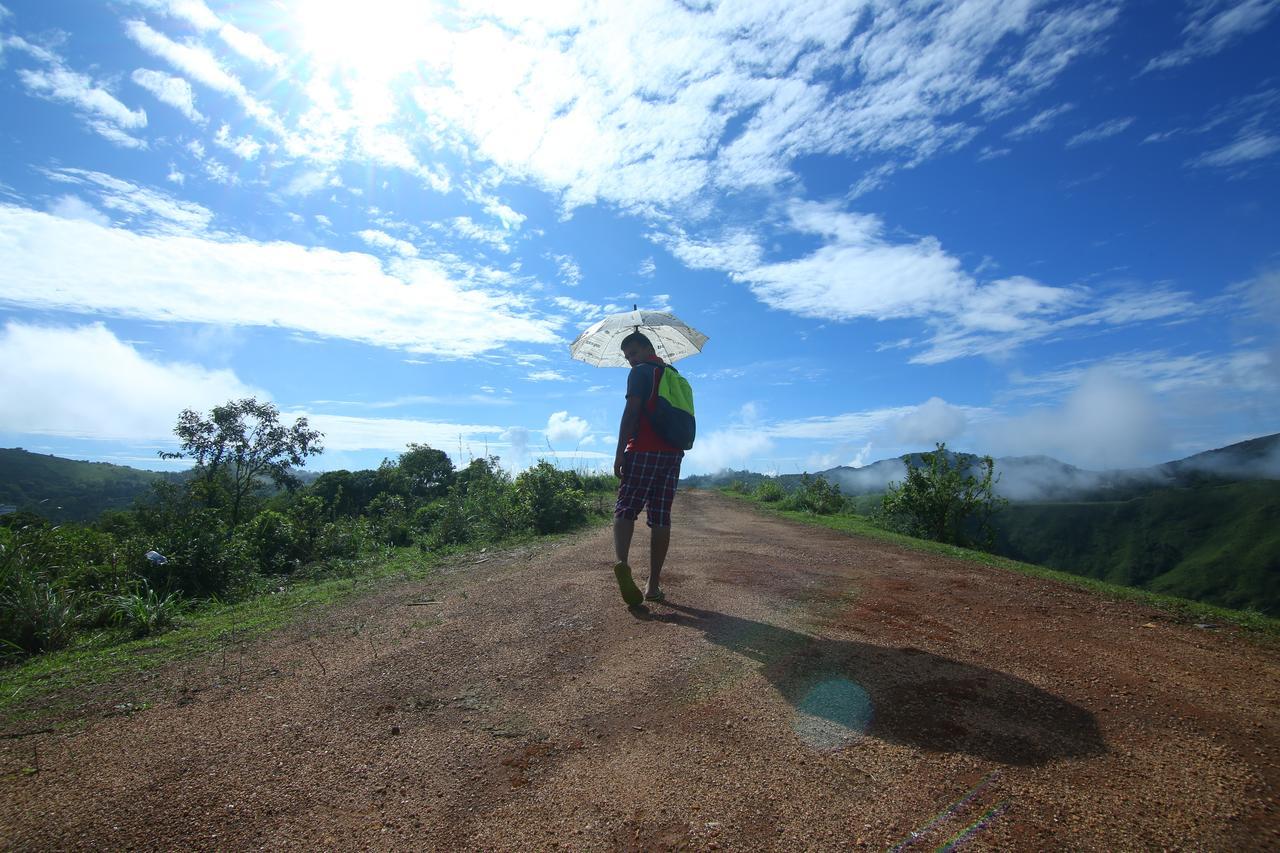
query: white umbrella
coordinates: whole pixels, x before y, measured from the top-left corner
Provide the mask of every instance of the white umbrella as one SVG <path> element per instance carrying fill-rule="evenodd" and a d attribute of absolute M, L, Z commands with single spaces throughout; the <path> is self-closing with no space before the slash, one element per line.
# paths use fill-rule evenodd
<path fill-rule="evenodd" d="M 608 316 L 588 328 L 570 346 L 571 357 L 591 365 L 601 367 L 624 367 L 629 366 L 620 349 L 622 340 L 636 330 L 645 335 L 653 345 L 656 354 L 669 364 L 698 353 L 709 338 L 670 313 L 657 311 L 636 310 Z"/>

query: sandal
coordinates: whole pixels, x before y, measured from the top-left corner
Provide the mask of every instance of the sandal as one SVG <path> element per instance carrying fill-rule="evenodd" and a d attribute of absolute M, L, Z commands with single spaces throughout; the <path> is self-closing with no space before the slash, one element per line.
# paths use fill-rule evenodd
<path fill-rule="evenodd" d="M 665 600 L 665 594 L 663 590 L 660 589 L 651 594 L 644 594 L 644 600 L 662 604 Z"/>
<path fill-rule="evenodd" d="M 630 568 L 626 562 L 619 562 L 614 565 L 614 571 L 623 600 L 628 606 L 633 607 L 640 605 L 644 598 L 642 592 L 636 585 L 632 577 Z"/>

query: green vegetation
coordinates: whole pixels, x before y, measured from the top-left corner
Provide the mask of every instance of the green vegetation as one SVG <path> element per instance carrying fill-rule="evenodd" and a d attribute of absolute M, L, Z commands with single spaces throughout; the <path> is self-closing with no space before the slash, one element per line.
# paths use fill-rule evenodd
<path fill-rule="evenodd" d="M 424 560 L 452 550 L 571 530 L 601 511 L 617 483 L 612 477 L 563 471 L 543 461 L 513 479 L 494 458 L 476 459 L 457 472 L 445 453 L 416 443 L 396 460 L 385 460 L 377 470 L 327 472 L 303 487 L 291 468 L 320 451 L 319 436 L 302 420 L 287 428 L 279 424 L 276 407 L 249 399 L 214 408 L 211 418 L 186 410 L 177 424 L 183 455 L 197 462 L 190 475 L 178 482 L 155 480 L 149 494 L 129 509 L 110 511 L 90 525 L 52 523 L 24 511 L 0 517 L 0 656 L 11 662 L 60 650 L 98 649 L 171 631 L 180 634 L 192 619 L 263 598 L 271 592 L 367 571 L 370 558 L 386 559 L 393 549 L 410 549 Z"/>
<path fill-rule="evenodd" d="M 976 541 L 989 551 L 994 539 L 991 517 L 995 509 L 1008 503 L 993 496 L 994 461 L 989 455 L 979 459 L 966 455 L 949 454 L 943 443 L 938 443 L 934 452 L 921 454 L 919 463 L 907 465 L 905 481 L 889 486 L 883 497 L 879 521 L 884 527 L 913 536 L 956 545 L 966 545 Z M 971 472 L 976 468 L 981 473 L 977 477 Z"/>
<path fill-rule="evenodd" d="M 0 450 L 0 505 L 12 505 L 20 511 L 35 513 L 53 522 L 73 521 L 90 522 L 106 510 L 128 508 L 137 499 L 149 493 L 155 483 L 181 480 L 183 475 L 159 473 L 104 463 L 91 463 L 38 454 L 17 448 Z"/>
<path fill-rule="evenodd" d="M 1115 600 L 1135 601 L 1165 611 L 1178 621 L 1199 623 L 1230 624 L 1271 637 L 1280 638 L 1280 621 L 1255 609 L 1239 610 L 1191 600 L 1162 592 L 1155 592 L 1122 585 L 1011 559 L 995 554 L 918 538 L 886 529 L 878 524 L 871 516 L 846 512 L 832 515 L 822 515 L 780 508 L 775 505 L 761 504 L 751 495 L 745 495 L 724 489 L 725 493 L 733 497 L 754 502 L 763 511 L 796 521 L 826 527 L 844 533 L 882 540 L 907 548 L 966 560 L 1039 578 L 1061 582 Z"/>
<path fill-rule="evenodd" d="M 995 517 L 998 552 L 1020 560 L 1037 563 L 1102 580 L 1239 609 L 1251 608 L 1269 616 L 1280 616 L 1280 480 L 1259 480 L 1226 484 L 1166 489 L 1124 501 L 1073 503 L 1021 503 L 1008 506 Z"/>

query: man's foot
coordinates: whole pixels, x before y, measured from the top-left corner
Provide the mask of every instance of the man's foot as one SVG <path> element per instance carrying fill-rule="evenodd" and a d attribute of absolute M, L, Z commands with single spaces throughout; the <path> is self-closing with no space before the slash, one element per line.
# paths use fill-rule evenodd
<path fill-rule="evenodd" d="M 644 600 L 659 603 L 665 601 L 665 593 L 660 588 L 650 591 L 646 591 L 644 594 Z"/>
<path fill-rule="evenodd" d="M 619 562 L 614 565 L 614 571 L 623 600 L 629 606 L 638 606 L 643 602 L 644 596 L 634 582 L 631 574 L 631 570 L 627 563 Z"/>

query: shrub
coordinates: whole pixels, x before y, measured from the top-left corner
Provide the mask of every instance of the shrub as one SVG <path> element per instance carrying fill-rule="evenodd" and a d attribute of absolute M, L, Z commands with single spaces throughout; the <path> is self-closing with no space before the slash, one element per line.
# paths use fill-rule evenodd
<path fill-rule="evenodd" d="M 264 510 L 253 517 L 238 535 L 248 549 L 249 553 L 261 572 L 272 574 L 286 573 L 297 566 L 294 556 L 295 547 L 294 528 L 288 516 L 273 510 Z"/>
<path fill-rule="evenodd" d="M 81 596 L 73 590 L 59 589 L 45 579 L 34 574 L 20 573 L 9 578 L 0 597 L 0 642 L 10 654 L 17 653 L 32 654 L 64 648 L 73 640 L 80 617 Z"/>
<path fill-rule="evenodd" d="M 764 502 L 777 502 L 783 500 L 785 493 L 781 486 L 774 480 L 769 479 L 759 483 L 753 493 L 755 499 Z"/>
<path fill-rule="evenodd" d="M 727 489 L 729 491 L 738 494 L 748 494 L 750 490 L 747 484 L 743 480 L 735 479 L 728 484 Z"/>
<path fill-rule="evenodd" d="M 579 526 L 586 521 L 588 509 L 581 478 L 574 472 L 561 470 L 546 461 L 541 461 L 536 465 L 520 474 L 514 482 L 516 500 L 523 513 L 530 519 L 534 530 L 540 534 L 565 532 Z"/>
<path fill-rule="evenodd" d="M 384 493 L 379 495 L 370 502 L 367 512 L 373 535 L 380 543 L 397 546 L 408 545 L 412 540 L 409 516 L 404 498 L 396 494 Z"/>
<path fill-rule="evenodd" d="M 827 515 L 840 512 L 844 505 L 844 499 L 838 486 L 821 477 L 804 474 L 799 488 L 785 499 L 783 504 L 786 508 L 809 513 Z"/>
<path fill-rule="evenodd" d="M 144 592 L 135 592 L 111 596 L 106 599 L 106 608 L 113 622 L 127 627 L 134 638 L 160 633 L 174 627 L 182 609 L 182 595 L 175 591 L 162 596 L 148 586 L 144 586 Z"/>
<path fill-rule="evenodd" d="M 921 454 L 919 464 L 908 464 L 906 481 L 891 485 L 884 495 L 878 520 L 882 525 L 911 535 L 959 545 L 967 544 L 966 526 L 976 525 L 979 545 L 990 548 L 994 537 L 990 522 L 994 510 L 1008 502 L 994 497 L 994 463 L 991 457 L 954 456 L 946 452 L 944 443 L 938 443 L 935 452 Z M 980 475 L 969 472 L 976 462 Z"/>

